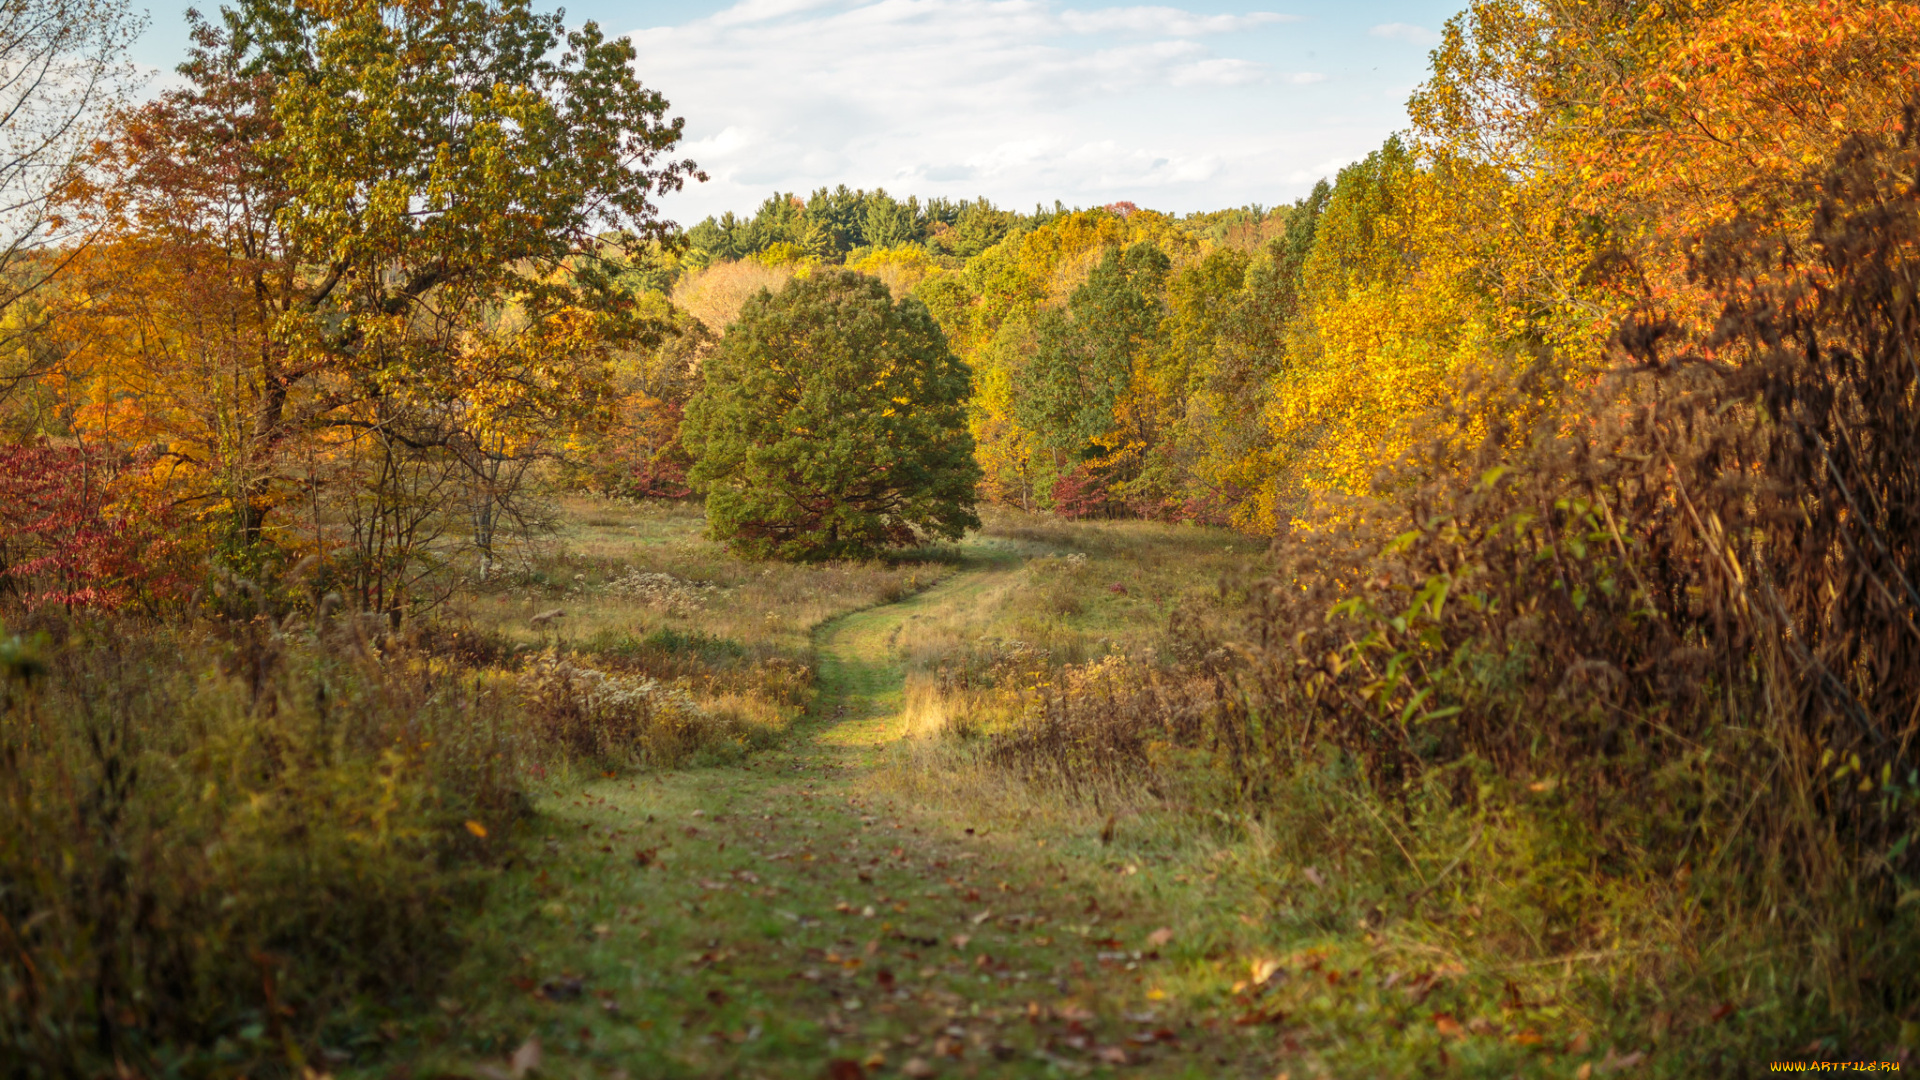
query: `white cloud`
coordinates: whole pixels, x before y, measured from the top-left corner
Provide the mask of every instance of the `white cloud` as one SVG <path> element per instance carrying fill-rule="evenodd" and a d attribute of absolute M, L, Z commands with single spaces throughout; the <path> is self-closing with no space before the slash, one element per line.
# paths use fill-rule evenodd
<path fill-rule="evenodd" d="M 1258 12 L 1245 15 L 1199 15 L 1179 9 L 1160 7 L 1125 7 L 1085 11 L 1067 10 L 1060 13 L 1061 25 L 1078 33 L 1106 33 L 1123 32 L 1177 36 L 1197 36 L 1241 32 L 1258 26 L 1299 21 L 1299 17 L 1269 12 Z"/>
<path fill-rule="evenodd" d="M 1268 74 L 1264 66 L 1251 61 L 1226 58 L 1209 58 L 1178 67 L 1170 71 L 1169 82 L 1175 86 L 1239 86 L 1263 81 Z"/>
<path fill-rule="evenodd" d="M 720 209 L 750 210 L 773 189 L 800 191 L 841 183 L 923 195 L 987 196 L 1006 206 L 1055 200 L 1087 206 L 1127 198 L 1168 209 L 1279 201 L 1303 185 L 1291 178 L 1307 163 L 1362 154 L 1400 123 L 1400 101 L 1363 94 L 1327 99 L 1326 74 L 1281 70 L 1275 54 L 1303 31 L 1278 12 L 1220 16 L 1158 6 L 1068 8 L 1043 0 L 744 0 L 709 17 L 633 32 L 638 73 L 687 117 L 687 151 L 714 179 L 666 199 L 666 214 L 688 224 Z"/>
<path fill-rule="evenodd" d="M 1426 46 L 1437 44 L 1442 37 L 1436 32 L 1413 24 L 1394 22 L 1374 26 L 1368 31 L 1371 36 L 1393 40 L 1399 40 Z"/>

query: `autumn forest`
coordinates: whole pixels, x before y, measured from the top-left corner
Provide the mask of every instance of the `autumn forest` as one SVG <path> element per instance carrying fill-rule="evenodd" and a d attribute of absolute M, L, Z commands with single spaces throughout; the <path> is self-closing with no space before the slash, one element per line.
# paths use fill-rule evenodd
<path fill-rule="evenodd" d="M 8 0 L 0 10 L 0 1077 L 1019 1076 L 1749 1076 L 1786 1067 L 1896 1071 L 1920 1050 L 1920 297 L 1920 8 L 1895 0 L 1473 0 L 1447 24 L 1399 132 L 1292 203 L 1176 214 L 1133 203 L 1031 209 L 835 185 L 688 224 L 663 217 L 662 199 L 707 179 L 631 43 L 514 0 L 235 0 L 192 22 L 192 49 L 166 90 L 139 93 L 125 56 L 139 23 L 117 0 Z"/>

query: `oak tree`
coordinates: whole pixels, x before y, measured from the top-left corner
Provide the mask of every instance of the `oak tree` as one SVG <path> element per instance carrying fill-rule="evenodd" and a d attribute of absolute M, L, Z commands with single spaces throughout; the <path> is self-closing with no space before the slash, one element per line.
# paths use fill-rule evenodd
<path fill-rule="evenodd" d="M 956 539 L 980 523 L 973 509 L 980 476 L 966 414 L 971 372 L 953 353 L 925 305 L 913 297 L 896 302 L 882 281 L 846 270 L 793 278 L 778 294 L 763 291 L 748 302 L 705 367 L 703 388 L 688 406 L 681 438 L 696 460 L 689 479 L 706 493 L 710 533 L 743 554 L 791 559 L 862 557 L 929 537 Z"/>

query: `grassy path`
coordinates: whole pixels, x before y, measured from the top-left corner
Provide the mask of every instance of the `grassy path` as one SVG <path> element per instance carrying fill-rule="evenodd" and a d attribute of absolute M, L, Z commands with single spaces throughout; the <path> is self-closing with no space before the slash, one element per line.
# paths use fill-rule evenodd
<path fill-rule="evenodd" d="M 1173 964 L 1158 955 L 1164 916 L 1139 888 L 1119 889 L 1098 837 L 1042 836 L 968 822 L 957 807 L 905 805 L 876 782 L 900 730 L 903 669 L 890 655 L 891 638 L 906 621 L 972 603 L 1021 560 L 1005 549 L 980 550 L 962 574 L 901 602 L 840 617 L 817 633 L 821 687 L 814 717 L 786 752 L 756 756 L 748 765 L 601 781 L 544 805 L 534 864 L 514 868 L 495 888 L 466 965 L 423 1040 L 420 1065 L 507 1076 L 530 1062 L 537 1039 L 543 1076 L 726 1077 L 1245 1075 L 1219 1035 L 1171 1014 L 1159 981 Z"/>

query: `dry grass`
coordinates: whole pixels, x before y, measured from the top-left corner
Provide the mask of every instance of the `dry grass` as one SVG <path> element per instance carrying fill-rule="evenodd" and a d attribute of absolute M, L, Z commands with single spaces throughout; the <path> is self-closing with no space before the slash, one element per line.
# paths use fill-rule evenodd
<path fill-rule="evenodd" d="M 593 761 L 596 767 L 726 761 L 777 741 L 811 701 L 813 680 L 812 632 L 833 615 L 900 599 L 951 575 L 958 556 L 947 550 L 910 552 L 885 560 L 807 564 L 743 561 L 704 536 L 705 519 L 698 504 L 660 501 L 630 502 L 583 497 L 562 499 L 557 529 L 539 553 L 512 573 L 458 597 L 449 615 L 466 640 L 491 643 L 483 662 L 518 669 L 522 688 L 551 741 Z"/>
<path fill-rule="evenodd" d="M 996 508 L 983 515 L 982 541 L 1030 555 L 1019 568 L 993 578 L 973 600 L 911 623 L 892 645 L 912 673 L 945 677 L 945 683 L 967 685 L 970 678 L 1014 657 L 1028 657 L 1049 668 L 1088 662 L 1112 654 L 1168 660 L 1181 645 L 1169 628 L 1197 620 L 1214 626 L 1230 616 L 1247 598 L 1248 573 L 1262 544 L 1220 529 L 1139 521 L 1073 522 Z"/>
<path fill-rule="evenodd" d="M 895 559 L 801 565 L 742 561 L 703 535 L 705 516 L 697 503 L 654 501 L 629 503 L 579 496 L 560 500 L 560 526 L 547 551 L 519 568 L 519 572 L 459 599 L 453 617 L 517 646 L 596 650 L 592 643 L 644 638 L 660 632 L 725 641 L 759 654 L 798 656 L 808 649 L 813 628 L 836 613 L 895 600 L 937 582 L 952 572 L 951 557 L 941 552 L 909 553 Z M 567 614 L 538 625 L 534 617 L 558 609 Z"/>
<path fill-rule="evenodd" d="M 902 782 L 938 787 L 960 778 L 969 798 L 989 792 L 1011 804 L 1052 800 L 1034 790 L 1042 760 L 1051 779 L 1100 805 L 1157 802 L 1165 793 L 1146 749 L 1168 712 L 1168 695 L 1193 697 L 1191 679 L 1173 673 L 1194 659 L 1195 642 L 1222 635 L 1241 615 L 1261 544 L 1226 530 L 1140 521 L 1076 522 L 1000 509 L 987 513 L 981 542 L 1021 552 L 1025 561 L 987 579 L 965 601 L 936 608 L 904 622 L 887 641 L 893 656 L 905 669 L 902 727 L 906 737 L 896 751 L 896 770 Z M 1032 730 L 1039 720 L 1054 742 L 1025 768 L 985 768 L 986 762 Z M 1159 697 L 1152 709 L 1135 700 L 1142 693 Z M 1190 702 L 1179 710 L 1192 715 L 1202 703 Z"/>

